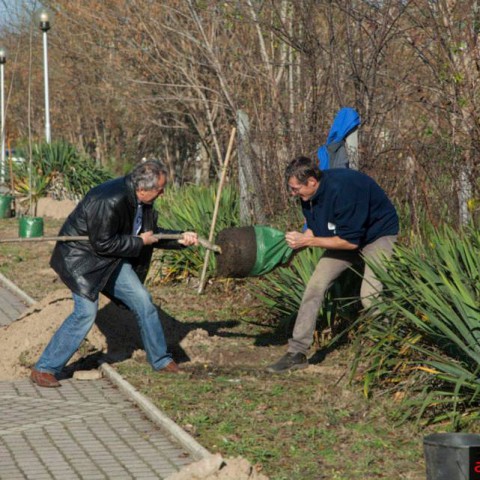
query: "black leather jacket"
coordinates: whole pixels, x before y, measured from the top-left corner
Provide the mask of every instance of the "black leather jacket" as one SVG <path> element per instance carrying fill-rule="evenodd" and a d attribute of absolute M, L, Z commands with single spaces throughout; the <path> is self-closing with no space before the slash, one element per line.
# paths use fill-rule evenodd
<path fill-rule="evenodd" d="M 51 256 L 50 264 L 70 290 L 79 295 L 95 301 L 115 269 L 122 259 L 129 259 L 142 283 L 147 275 L 154 246 L 144 246 L 143 241 L 140 237 L 132 235 L 133 224 L 137 206 L 137 199 L 130 175 L 111 180 L 91 189 L 67 219 L 59 232 L 59 236 L 89 236 L 89 241 L 58 241 Z M 157 213 L 151 205 L 143 205 L 142 231 L 152 231 L 156 233 L 181 233 L 177 231 L 160 229 L 157 225 Z M 156 242 L 155 248 L 184 248 L 175 239 Z"/>

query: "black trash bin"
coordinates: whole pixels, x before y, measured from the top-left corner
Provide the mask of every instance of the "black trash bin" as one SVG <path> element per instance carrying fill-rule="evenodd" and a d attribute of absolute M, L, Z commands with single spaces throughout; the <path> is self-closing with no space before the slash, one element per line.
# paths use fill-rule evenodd
<path fill-rule="evenodd" d="M 480 480 L 480 434 L 458 433 L 436 433 L 424 437 L 424 451 L 426 464 L 427 480 Z"/>

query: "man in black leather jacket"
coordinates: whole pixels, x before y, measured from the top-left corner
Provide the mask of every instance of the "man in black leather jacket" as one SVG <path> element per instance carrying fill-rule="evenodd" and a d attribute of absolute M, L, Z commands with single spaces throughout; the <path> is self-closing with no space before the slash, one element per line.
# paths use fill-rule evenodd
<path fill-rule="evenodd" d="M 50 264 L 72 292 L 74 303 L 74 310 L 53 336 L 31 373 L 31 380 L 43 387 L 57 387 L 61 385 L 56 378 L 79 347 L 93 325 L 98 309 L 98 298 L 100 292 L 119 300 L 135 314 L 149 362 L 155 370 L 177 374 L 179 369 L 168 352 L 163 330 L 157 311 L 150 295 L 143 284 L 148 270 L 154 246 L 161 248 L 179 248 L 198 244 L 197 234 L 193 232 L 184 232 L 182 240 L 156 240 L 154 233 L 180 233 L 161 229 L 157 225 L 157 213 L 153 206 L 154 200 L 163 193 L 167 179 L 167 170 L 159 160 L 150 160 L 135 167 L 130 175 L 108 181 L 92 189 L 69 216 L 59 232 L 59 236 L 89 236 L 89 241 L 58 241 L 54 249 Z"/>

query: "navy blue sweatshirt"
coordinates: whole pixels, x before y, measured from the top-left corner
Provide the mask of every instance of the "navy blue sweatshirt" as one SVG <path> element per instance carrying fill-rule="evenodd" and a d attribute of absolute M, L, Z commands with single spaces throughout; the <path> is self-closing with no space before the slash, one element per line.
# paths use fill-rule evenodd
<path fill-rule="evenodd" d="M 322 237 L 330 237 L 337 236 L 359 246 L 361 248 L 381 237 L 398 234 L 399 228 L 398 217 L 395 208 L 381 187 L 370 177 L 358 171 L 349 169 L 331 169 L 322 172 L 319 188 L 310 200 L 301 202 L 308 228 L 312 230 L 315 236 Z"/>

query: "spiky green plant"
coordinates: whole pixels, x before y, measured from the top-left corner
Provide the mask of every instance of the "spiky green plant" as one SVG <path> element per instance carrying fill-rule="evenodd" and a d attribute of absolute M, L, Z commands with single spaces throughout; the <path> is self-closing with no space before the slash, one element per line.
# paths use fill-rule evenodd
<path fill-rule="evenodd" d="M 156 205 L 159 215 L 159 225 L 163 228 L 186 231 L 195 231 L 201 236 L 205 238 L 209 236 L 217 192 L 217 185 L 211 185 L 210 187 L 186 186 L 168 188 L 164 195 L 157 200 Z M 163 267 L 167 267 L 169 277 L 176 278 L 180 276 L 189 275 L 197 276 L 202 269 L 205 257 L 205 248 L 200 247 L 174 251 L 165 250 L 155 257 L 152 271 L 161 272 Z M 222 191 L 215 227 L 215 236 L 220 230 L 238 225 L 239 219 L 238 194 L 234 187 L 227 185 Z M 211 273 L 215 267 L 215 256 L 210 254 L 208 268 Z"/>
<path fill-rule="evenodd" d="M 367 368 L 364 374 L 364 387 L 367 395 L 372 385 L 387 384 L 403 391 L 405 415 L 436 421 L 450 420 L 453 428 L 458 429 L 467 421 L 478 417 L 478 404 L 480 389 L 480 233 L 473 228 L 457 232 L 447 226 L 432 233 L 429 240 L 409 247 L 397 246 L 393 257 L 388 261 L 386 271 L 373 264 L 373 269 L 384 285 L 384 291 L 363 326 L 359 343 L 364 346 L 362 359 L 366 361 Z"/>
<path fill-rule="evenodd" d="M 57 141 L 50 143 L 40 143 L 32 145 L 32 159 L 31 163 L 27 160 L 14 164 L 14 173 L 16 189 L 19 193 L 26 195 L 35 194 L 35 200 L 50 193 L 55 197 L 61 199 L 65 197 L 77 199 L 85 195 L 92 187 L 112 178 L 111 174 L 95 164 L 94 160 L 78 152 L 74 146 L 64 141 Z M 28 159 L 29 155 L 26 148 L 19 148 L 19 156 Z"/>

